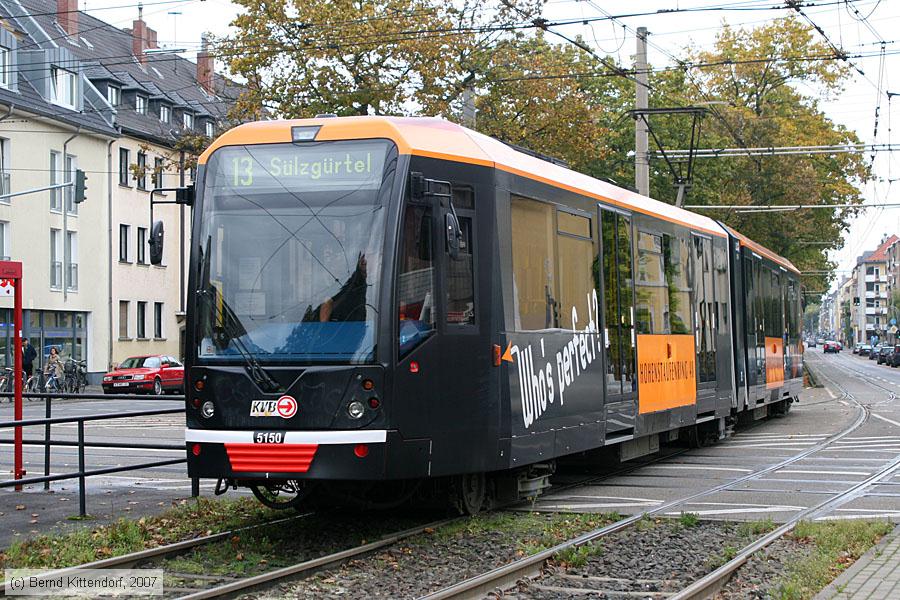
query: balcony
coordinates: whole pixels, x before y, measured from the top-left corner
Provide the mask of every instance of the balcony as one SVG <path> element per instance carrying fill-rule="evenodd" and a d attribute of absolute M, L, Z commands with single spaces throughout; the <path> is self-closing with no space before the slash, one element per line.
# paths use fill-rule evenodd
<path fill-rule="evenodd" d="M 888 307 L 866 307 L 865 312 L 866 315 L 887 315 L 888 311 Z"/>
<path fill-rule="evenodd" d="M 66 282 L 66 286 L 68 290 L 78 290 L 78 263 L 73 263 L 68 265 L 67 275 Z"/>
<path fill-rule="evenodd" d="M 53 289 L 62 289 L 62 261 L 52 261 L 50 264 L 50 287 Z"/>
<path fill-rule="evenodd" d="M 865 298 L 874 298 L 887 299 L 887 290 L 877 292 L 871 291 L 865 291 Z"/>
<path fill-rule="evenodd" d="M 865 275 L 865 283 L 887 283 L 887 274 L 882 274 L 880 275 Z"/>

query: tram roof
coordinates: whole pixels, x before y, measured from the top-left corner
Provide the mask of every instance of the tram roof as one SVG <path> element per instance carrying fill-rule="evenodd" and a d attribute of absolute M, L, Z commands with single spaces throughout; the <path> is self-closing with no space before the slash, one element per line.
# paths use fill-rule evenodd
<path fill-rule="evenodd" d="M 516 150 L 497 140 L 440 118 L 360 116 L 356 117 L 331 117 L 308 119 L 260 121 L 241 125 L 226 132 L 214 141 L 198 160 L 204 165 L 211 154 L 220 147 L 236 145 L 291 142 L 291 128 L 298 126 L 321 126 L 315 141 L 382 138 L 393 140 L 400 153 L 492 167 L 550 185 L 570 190 L 622 208 L 653 216 L 719 237 L 728 235 L 723 226 L 711 218 L 667 204 Z M 730 230 L 745 245 L 792 270 L 797 270 L 790 262 L 735 231 Z"/>

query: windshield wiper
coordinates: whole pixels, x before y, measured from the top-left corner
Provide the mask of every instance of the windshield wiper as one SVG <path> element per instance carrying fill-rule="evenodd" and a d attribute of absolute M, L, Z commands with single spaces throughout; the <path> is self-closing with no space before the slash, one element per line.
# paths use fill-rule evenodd
<path fill-rule="evenodd" d="M 209 254 L 208 249 L 210 238 L 207 242 L 207 253 L 202 252 L 204 247 L 200 246 L 201 260 L 201 288 L 195 292 L 203 302 L 205 318 L 213 319 L 215 311 L 220 308 L 222 313 L 220 326 L 210 323 L 209 332 L 215 345 L 224 349 L 230 344 L 239 352 L 244 361 L 246 371 L 263 392 L 270 393 L 278 393 L 284 391 L 283 386 L 271 377 L 249 350 L 241 338 L 246 332 L 238 318 L 224 298 L 220 298 L 220 303 L 216 303 L 216 294 L 222 295 L 209 281 Z"/>

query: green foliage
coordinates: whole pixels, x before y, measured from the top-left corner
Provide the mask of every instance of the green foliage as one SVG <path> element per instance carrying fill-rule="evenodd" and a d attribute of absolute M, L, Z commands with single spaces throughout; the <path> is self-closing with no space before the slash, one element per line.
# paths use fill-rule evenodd
<path fill-rule="evenodd" d="M 681 513 L 678 521 L 682 526 L 687 527 L 693 527 L 697 526 L 700 522 L 700 518 L 698 514 L 694 513 Z"/>
<path fill-rule="evenodd" d="M 586 544 L 579 546 L 573 546 L 559 552 L 553 557 L 556 561 L 570 568 L 584 567 L 590 557 L 602 554 L 603 550 L 601 544 L 596 544 Z"/>
<path fill-rule="evenodd" d="M 774 522 L 770 517 L 762 520 L 756 521 L 743 522 L 738 527 L 739 534 L 749 537 L 758 537 L 773 530 L 776 527 Z"/>
<path fill-rule="evenodd" d="M 212 533 L 263 522 L 284 516 L 261 505 L 251 498 L 234 501 L 221 501 L 198 498 L 197 501 L 186 502 L 159 515 L 135 520 L 120 519 L 113 523 L 92 529 L 85 528 L 61 535 L 44 535 L 25 541 L 14 542 L 5 552 L 0 552 L 0 569 L 19 568 L 58 568 L 72 566 Z"/>
<path fill-rule="evenodd" d="M 794 562 L 788 564 L 785 572 L 775 588 L 776 597 L 786 600 L 806 600 L 814 597 L 817 593 L 877 542 L 882 536 L 893 530 L 893 524 L 885 521 L 842 520 L 819 522 L 800 522 L 791 533 L 791 538 L 812 546 L 808 554 Z"/>

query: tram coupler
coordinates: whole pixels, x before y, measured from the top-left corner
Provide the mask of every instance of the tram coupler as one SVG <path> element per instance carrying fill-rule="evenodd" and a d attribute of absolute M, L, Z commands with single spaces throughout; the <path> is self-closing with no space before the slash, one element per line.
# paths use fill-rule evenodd
<path fill-rule="evenodd" d="M 216 483 L 214 493 L 216 496 L 220 495 L 224 495 L 228 490 L 229 486 L 234 487 L 232 488 L 237 489 L 237 485 L 230 480 L 223 478 L 219 478 Z"/>

